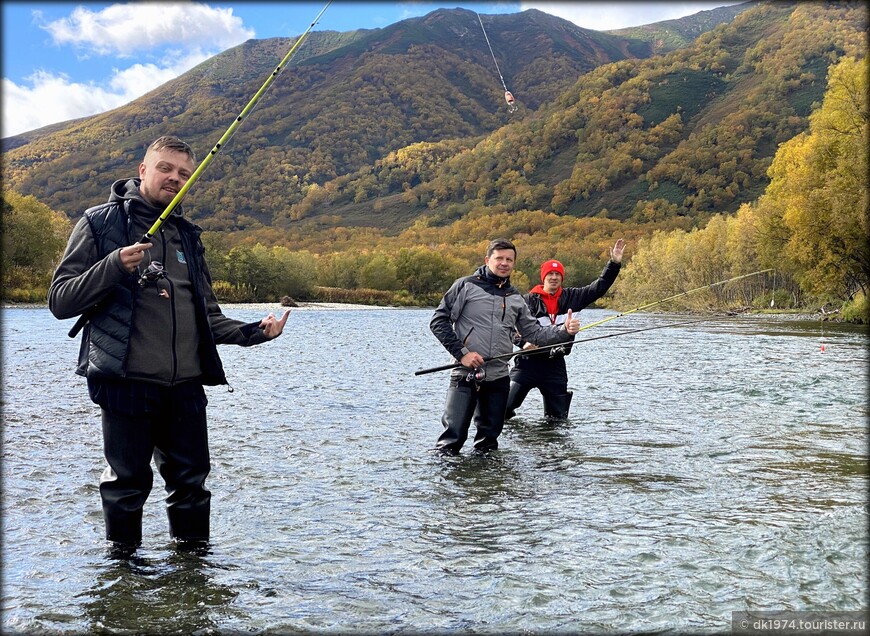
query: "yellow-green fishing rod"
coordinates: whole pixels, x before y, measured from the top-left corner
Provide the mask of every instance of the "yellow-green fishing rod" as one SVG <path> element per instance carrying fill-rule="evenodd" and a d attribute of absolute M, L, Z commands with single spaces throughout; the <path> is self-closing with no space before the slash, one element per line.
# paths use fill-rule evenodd
<path fill-rule="evenodd" d="M 193 184 L 207 167 L 214 157 L 229 140 L 266 91 L 295 53 L 333 1 L 329 1 L 306 30 L 296 41 L 275 69 L 233 122 L 209 153 L 203 160 L 185 184 L 170 202 L 164 211 L 145 234 L 139 242 L 144 243 L 150 242 L 151 238 L 165 221 Z"/>
<path fill-rule="evenodd" d="M 717 282 L 673 295 L 669 297 L 640 306 L 635 308 L 580 327 L 578 332 L 593 327 L 603 324 L 612 320 L 638 312 L 696 292 L 737 281 L 746 278 L 773 271 L 773 269 L 765 269 Z"/>

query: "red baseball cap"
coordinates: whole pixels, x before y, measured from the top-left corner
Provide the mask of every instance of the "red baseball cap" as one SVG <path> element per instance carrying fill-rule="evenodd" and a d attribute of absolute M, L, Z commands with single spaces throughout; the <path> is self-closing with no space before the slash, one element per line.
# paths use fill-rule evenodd
<path fill-rule="evenodd" d="M 558 272 L 564 281 L 565 271 L 563 266 L 558 260 L 548 260 L 541 265 L 540 276 L 542 283 L 549 272 Z"/>

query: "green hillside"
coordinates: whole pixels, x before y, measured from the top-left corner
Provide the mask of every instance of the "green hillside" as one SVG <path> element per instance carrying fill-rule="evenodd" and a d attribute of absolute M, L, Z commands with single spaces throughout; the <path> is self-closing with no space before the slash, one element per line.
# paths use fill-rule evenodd
<path fill-rule="evenodd" d="M 749 8 L 758 4 L 758 0 L 752 0 L 739 4 L 726 6 L 704 11 L 676 20 L 668 20 L 640 26 L 607 31 L 607 33 L 637 41 L 650 47 L 654 54 L 662 54 L 687 46 L 704 33 L 708 32 L 720 24 L 730 22 L 735 16 Z"/>
<path fill-rule="evenodd" d="M 756 270 L 776 268 L 777 306 L 801 307 L 852 302 L 851 315 L 866 315 L 867 264 L 866 91 L 868 9 L 863 2 L 755 2 L 680 48 L 655 56 L 649 43 L 585 30 L 537 11 L 484 18 L 505 78 L 521 107 L 510 116 L 475 14 L 464 10 L 439 11 L 380 30 L 316 34 L 188 196 L 184 209 L 201 227 L 222 300 L 272 300 L 286 294 L 302 298 L 400 304 L 433 303 L 453 280 L 478 264 L 486 244 L 494 236 L 512 237 L 520 248 L 513 283 L 527 290 L 542 260 L 558 258 L 571 273 L 568 285 L 586 284 L 597 273 L 616 237 L 628 242 L 625 277 L 629 296 L 614 301 L 628 307 L 649 293 L 669 293 Z M 44 298 L 53 254 L 42 248 L 40 265 L 25 258 L 47 238 L 34 214 L 50 218 L 52 240 L 60 240 L 69 220 L 104 198 L 111 180 L 133 173 L 146 144 L 160 134 L 179 134 L 204 155 L 286 51 L 290 40 L 247 41 L 123 108 L 4 140 L 4 248 L 7 278 L 16 299 Z M 738 311 L 758 303 L 749 287 L 731 292 L 727 305 Z M 716 22 L 690 15 L 684 32 Z"/>
<path fill-rule="evenodd" d="M 828 67 L 845 54 L 862 58 L 866 49 L 867 10 L 862 3 L 760 2 L 732 7 L 733 20 L 716 25 L 685 47 L 660 55 L 636 59 L 638 41 L 590 31 L 535 10 L 483 18 L 503 74 L 521 107 L 510 116 L 475 13 L 460 9 L 441 10 L 382 29 L 348 33 L 316 32 L 184 202 L 188 215 L 214 232 L 273 228 L 269 238 L 292 246 L 295 237 L 320 228 L 369 226 L 394 235 L 420 218 L 445 227 L 475 210 L 540 210 L 546 213 L 690 227 L 757 197 L 768 183 L 767 170 L 777 146 L 807 128 L 809 115 L 822 97 Z M 290 39 L 253 40 L 215 57 L 129 105 L 104 114 L 4 140 L 4 181 L 74 218 L 87 207 L 104 199 L 111 180 L 133 173 L 145 144 L 160 134 L 175 133 L 191 141 L 202 157 L 288 49 Z M 690 16 L 681 28 L 688 34 L 725 18 Z"/>
<path fill-rule="evenodd" d="M 224 230 L 266 224 L 304 196 L 309 188 L 372 164 L 389 153 L 414 143 L 479 137 L 530 114 L 542 104 L 553 100 L 582 74 L 605 63 L 627 56 L 628 42 L 623 38 L 581 29 L 568 22 L 534 10 L 508 15 L 483 17 L 502 72 L 520 104 L 520 111 L 511 117 L 504 106 L 503 91 L 475 12 L 456 9 L 437 11 L 381 29 L 344 33 L 314 32 L 199 183 L 185 207 L 192 217 Z M 146 144 L 161 134 L 177 134 L 190 142 L 201 157 L 207 153 L 287 51 L 291 39 L 251 40 L 211 59 L 130 104 L 110 112 L 4 140 L 4 178 L 12 187 L 72 216 L 105 197 L 110 180 L 132 174 Z"/>
<path fill-rule="evenodd" d="M 739 14 L 731 23 L 720 25 L 684 49 L 642 60 L 625 60 L 603 65 L 580 77 L 573 86 L 538 111 L 479 140 L 465 142 L 456 152 L 394 153 L 356 175 L 337 179 L 289 209 L 290 222 L 319 214 L 357 217 L 356 210 L 341 206 L 403 192 L 405 203 L 440 223 L 466 211 L 483 207 L 508 211 L 526 209 L 578 216 L 596 216 L 642 223 L 681 217 L 701 222 L 712 213 L 735 211 L 740 204 L 755 199 L 767 184 L 767 170 L 778 146 L 808 128 L 808 117 L 823 95 L 828 67 L 844 55 L 865 56 L 867 12 L 865 5 L 849 3 L 761 3 Z"/>

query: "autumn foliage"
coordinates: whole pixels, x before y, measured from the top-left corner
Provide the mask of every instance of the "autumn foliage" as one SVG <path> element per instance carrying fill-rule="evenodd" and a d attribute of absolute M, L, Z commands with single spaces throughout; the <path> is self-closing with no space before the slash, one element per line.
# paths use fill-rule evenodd
<path fill-rule="evenodd" d="M 635 55 L 641 42 L 575 33 L 560 41 L 562 24 L 526 11 L 495 37 L 508 44 L 528 89 L 560 68 L 563 73 L 546 98 L 509 120 L 476 87 L 487 84 L 487 59 L 471 52 L 440 55 L 428 38 L 459 33 L 466 11 L 442 11 L 376 35 L 333 34 L 315 45 L 274 103 L 267 103 L 185 203 L 188 214 L 206 230 L 204 237 L 216 287 L 225 300 L 275 300 L 286 295 L 302 300 L 338 290 L 370 290 L 369 298 L 401 304 L 433 303 L 456 277 L 469 274 L 482 263 L 487 241 L 498 236 L 510 237 L 520 248 L 513 283 L 523 290 L 535 284 L 541 261 L 556 257 L 567 266 L 567 285 L 584 285 L 598 275 L 616 238 L 627 239 L 626 266 L 604 303 L 623 309 L 761 269 L 775 271 L 691 297 L 690 308 L 787 308 L 846 302 L 866 294 L 870 270 L 867 180 L 867 7 L 862 3 L 758 2 L 690 42 L 657 55 Z M 155 131 L 154 111 L 200 139 L 234 116 L 226 96 L 241 98 L 247 86 L 234 81 L 254 59 L 260 65 L 287 42 L 250 43 L 209 63 L 127 110 L 121 132 L 117 115 L 105 115 L 35 139 L 4 154 L 4 175 L 12 185 L 51 203 L 71 194 L 99 201 L 88 189 L 138 162 L 141 144 Z M 442 84 L 462 87 L 444 94 L 426 89 L 426 64 Z M 534 47 L 518 35 L 532 26 L 544 34 Z M 571 49 L 587 48 L 584 68 L 569 62 Z M 538 45 L 555 52 L 547 69 L 540 67 Z M 99 173 L 85 159 L 109 153 Z M 8 191 L 4 211 L 23 205 Z M 316 103 L 303 98 L 288 109 L 292 95 L 317 96 Z M 187 110 L 176 106 L 183 97 L 196 106 Z"/>

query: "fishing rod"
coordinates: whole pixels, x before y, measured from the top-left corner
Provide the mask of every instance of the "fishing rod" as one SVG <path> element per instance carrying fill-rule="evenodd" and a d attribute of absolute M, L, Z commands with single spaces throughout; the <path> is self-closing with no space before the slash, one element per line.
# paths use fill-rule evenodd
<path fill-rule="evenodd" d="M 693 324 L 707 320 L 706 318 L 692 320 L 625 331 L 583 339 L 542 346 L 529 350 L 520 350 L 484 359 L 485 363 L 496 360 L 505 359 L 509 359 L 516 356 L 529 355 L 534 355 L 541 352 L 574 345 L 580 343 L 609 338 L 636 333 L 659 329 Z M 464 367 L 460 362 L 432 368 L 415 371 L 415 375 L 422 375 L 439 371 L 448 370 Z"/>
<path fill-rule="evenodd" d="M 275 69 L 233 122 L 193 173 L 185 184 L 170 202 L 164 211 L 138 242 L 143 243 L 150 242 L 151 238 L 158 230 L 194 183 L 221 149 L 230 139 L 247 115 L 252 111 L 263 95 L 298 49 L 333 1 L 329 0 L 324 7 L 302 35 L 296 41 Z"/>
<path fill-rule="evenodd" d="M 774 271 L 773 269 L 765 269 L 717 282 L 679 293 L 657 301 L 640 306 L 635 308 L 580 327 L 577 332 L 597 326 L 618 318 L 638 312 L 693 293 L 767 272 Z M 459 363 L 428 369 L 420 370 L 414 373 L 416 375 L 457 368 L 465 366 Z M 585 342 L 615 335 L 619 335 L 660 328 L 672 325 L 664 325 L 659 327 L 655 327 L 594 338 L 581 340 L 573 342 Z M 523 350 L 483 360 L 485 362 L 498 359 L 509 358 L 523 353 Z M 536 348 L 537 351 L 573 344 L 571 342 Z M 688 324 L 697 320 L 683 323 L 677 323 L 673 325 Z"/>
<path fill-rule="evenodd" d="M 643 305 L 635 308 L 580 327 L 580 331 L 603 324 L 612 320 L 638 312 L 693 293 L 714 287 L 727 284 L 739 280 L 764 273 L 774 271 L 772 268 L 762 270 L 720 281 L 684 292 L 679 293 L 660 300 Z"/>
<path fill-rule="evenodd" d="M 214 157 L 229 140 L 269 87 L 284 67 L 290 60 L 333 1 L 329 0 L 325 6 L 306 30 L 296 41 L 275 69 L 237 117 L 184 185 L 169 203 L 163 212 L 139 241 L 139 243 L 149 243 L 152 237 L 159 229 L 177 205 L 206 168 Z M 83 312 L 68 333 L 69 337 L 75 337 L 101 306 L 97 304 L 87 311 Z M 162 263 L 153 261 L 149 267 L 140 279 L 140 285 L 154 277 L 159 277 L 164 274 Z"/>

